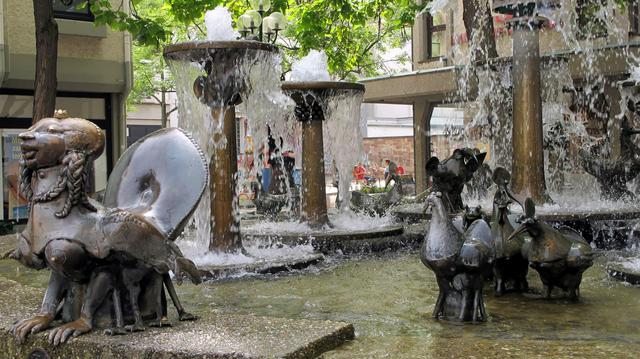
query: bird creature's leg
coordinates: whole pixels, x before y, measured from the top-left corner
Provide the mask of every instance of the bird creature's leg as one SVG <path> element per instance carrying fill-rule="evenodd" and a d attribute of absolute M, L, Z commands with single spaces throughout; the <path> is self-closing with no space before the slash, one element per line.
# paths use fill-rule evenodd
<path fill-rule="evenodd" d="M 136 269 L 124 269 L 122 275 L 124 285 L 129 295 L 129 298 L 134 318 L 134 323 L 123 327 L 130 332 L 135 332 L 144 331 L 145 329 L 139 306 L 139 299 L 141 290 Z"/>
<path fill-rule="evenodd" d="M 179 300 L 174 286 L 168 273 L 163 274 L 163 281 L 169 295 L 178 313 L 180 321 L 187 321 L 196 320 L 198 317 L 185 311 Z"/>
<path fill-rule="evenodd" d="M 441 315 L 444 315 L 444 306 L 449 289 L 450 290 L 450 286 L 447 280 L 438 276 L 436 276 L 437 281 L 439 289 L 439 294 L 431 317 L 438 319 Z"/>
<path fill-rule="evenodd" d="M 502 296 L 504 292 L 504 282 L 503 280 L 501 271 L 499 269 L 497 264 L 494 264 L 493 270 L 494 276 L 494 285 L 495 295 L 498 296 Z"/>
<path fill-rule="evenodd" d="M 479 288 L 474 291 L 473 310 L 472 322 L 482 321 L 483 319 L 482 315 L 481 314 L 481 308 L 480 310 L 481 302 L 480 297 L 482 296 L 481 291 Z"/>
<path fill-rule="evenodd" d="M 123 327 L 123 319 L 122 308 L 120 298 L 120 292 L 116 284 L 112 292 L 113 302 L 113 306 L 116 322 L 115 327 L 111 328 L 105 330 L 105 334 L 110 335 L 122 335 L 126 334 L 126 330 Z"/>
<path fill-rule="evenodd" d="M 171 326 L 171 323 L 165 315 L 162 297 L 164 292 L 162 275 L 153 273 L 155 274 L 152 277 L 150 285 L 153 289 L 152 290 L 155 310 L 156 312 L 156 319 L 149 322 L 149 326 L 156 327 Z"/>
<path fill-rule="evenodd" d="M 482 321 L 485 321 L 487 318 L 484 301 L 482 293 L 482 290 L 480 290 L 479 303 L 479 308 Z"/>
<path fill-rule="evenodd" d="M 463 321 L 467 320 L 466 311 L 467 311 L 468 301 L 468 290 L 467 288 L 463 288 L 462 292 L 461 290 L 462 295 L 460 308 L 459 317 L 459 321 Z"/>

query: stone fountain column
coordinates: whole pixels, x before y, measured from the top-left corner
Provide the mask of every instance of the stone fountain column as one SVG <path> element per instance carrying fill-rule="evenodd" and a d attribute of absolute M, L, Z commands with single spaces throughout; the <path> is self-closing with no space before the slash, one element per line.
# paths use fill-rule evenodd
<path fill-rule="evenodd" d="M 512 15 L 511 23 L 513 30 L 513 64 L 512 73 L 513 85 L 512 176 L 512 190 L 522 197 L 531 197 L 537 204 L 551 201 L 547 192 L 544 171 L 544 162 L 540 70 L 539 29 L 544 20 L 538 17 L 539 10 L 543 7 L 557 7 L 557 1 L 496 1 L 494 3 L 494 12 Z"/>
<path fill-rule="evenodd" d="M 221 142 L 227 144 L 216 149 L 209 163 L 210 176 L 211 210 L 213 221 L 211 228 L 211 235 L 212 239 L 209 244 L 209 251 L 232 252 L 242 247 L 240 235 L 240 226 L 236 203 L 238 199 L 237 192 L 237 171 L 236 122 L 235 106 L 228 106 L 223 111 L 223 129 L 221 133 L 215 134 L 217 143 Z M 215 118 L 221 118 L 220 110 L 213 110 L 211 115 Z"/>

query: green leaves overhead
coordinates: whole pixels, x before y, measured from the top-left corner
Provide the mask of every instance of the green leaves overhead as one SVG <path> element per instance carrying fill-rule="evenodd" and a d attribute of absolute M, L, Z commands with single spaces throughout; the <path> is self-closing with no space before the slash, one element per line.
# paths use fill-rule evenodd
<path fill-rule="evenodd" d="M 389 48 L 399 46 L 410 39 L 410 28 L 417 12 L 422 10 L 427 4 L 418 5 L 415 0 L 272 0 L 270 11 L 280 11 L 286 15 L 289 25 L 279 36 L 278 44 L 284 54 L 285 72 L 292 60 L 304 56 L 313 48 L 327 52 L 330 72 L 340 79 L 348 79 L 377 75 L 381 68 L 380 55 Z M 248 0 L 128 0 L 133 13 L 129 15 L 120 7 L 115 9 L 108 0 L 87 0 L 98 24 L 109 24 L 114 29 L 131 32 L 138 44 L 156 46 L 195 37 L 204 38 L 203 14 L 221 4 L 228 8 L 236 19 L 250 8 Z"/>

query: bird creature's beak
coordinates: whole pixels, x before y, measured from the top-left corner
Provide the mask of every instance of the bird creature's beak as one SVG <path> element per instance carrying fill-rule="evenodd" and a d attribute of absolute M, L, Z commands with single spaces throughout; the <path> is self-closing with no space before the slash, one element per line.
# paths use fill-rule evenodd
<path fill-rule="evenodd" d="M 507 239 L 507 241 L 510 241 L 521 234 L 522 234 L 528 231 L 526 225 L 520 225 Z"/>
<path fill-rule="evenodd" d="M 509 198 L 511 198 L 514 202 L 519 204 L 523 210 L 524 212 L 524 205 L 516 198 L 514 193 L 507 187 L 509 186 L 505 186 L 505 191 Z"/>

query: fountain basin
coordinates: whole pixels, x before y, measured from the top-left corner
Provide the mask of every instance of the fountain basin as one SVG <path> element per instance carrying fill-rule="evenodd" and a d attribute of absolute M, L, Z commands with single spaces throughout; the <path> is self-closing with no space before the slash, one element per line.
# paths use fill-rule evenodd
<path fill-rule="evenodd" d="M 273 45 L 257 41 L 239 40 L 234 41 L 196 41 L 184 42 L 167 45 L 164 49 L 163 53 L 165 57 L 174 60 L 191 61 L 198 62 L 207 56 L 211 56 L 212 50 L 225 50 L 228 52 L 233 52 L 240 53 L 241 51 L 252 50 L 276 52 L 278 48 Z"/>
<path fill-rule="evenodd" d="M 312 99 L 317 99 L 332 95 L 334 91 L 359 91 L 363 92 L 365 88 L 364 84 L 350 82 L 336 81 L 287 81 L 282 83 L 282 90 L 290 96 L 297 103 L 309 103 L 309 97 L 305 97 L 304 95 L 311 96 Z"/>
<path fill-rule="evenodd" d="M 243 229 L 243 240 L 265 243 L 279 243 L 290 246 L 305 245 L 311 245 L 317 251 L 324 253 L 332 253 L 340 249 L 343 253 L 366 252 L 375 252 L 412 246 L 417 243 L 417 239 L 403 236 L 403 227 L 399 225 L 388 225 L 383 227 L 367 230 L 335 229 L 313 229 L 305 231 L 254 230 L 250 228 Z"/>
<path fill-rule="evenodd" d="M 638 289 L 608 278 L 606 271 L 607 256 L 597 256 L 594 266 L 585 272 L 581 289 L 581 302 L 573 305 L 562 298 L 543 300 L 533 293 L 492 296 L 490 289 L 485 299 L 489 319 L 485 324 L 464 326 L 432 320 L 431 313 L 438 294 L 438 287 L 433 274 L 420 263 L 417 253 L 402 253 L 346 261 L 338 259 L 324 269 L 278 277 L 260 277 L 225 281 L 197 286 L 185 285 L 176 288 L 185 305 L 199 314 L 206 313 L 213 318 L 230 318 L 240 321 L 255 317 L 267 317 L 272 323 L 267 327 L 271 333 L 272 325 L 286 325 L 298 320 L 308 323 L 329 322 L 349 322 L 358 330 L 357 337 L 336 349 L 323 353 L 323 358 L 366 358 L 389 357 L 395 358 L 504 357 L 539 357 L 632 358 L 640 349 Z M 21 268 L 13 261 L 1 260 L 0 265 L 0 287 L 7 290 L 0 291 L 0 308 L 4 299 L 27 287 L 41 292 L 47 279 L 46 273 Z M 78 350 L 76 346 L 87 346 L 82 340 L 90 339 L 103 350 L 109 349 L 117 355 L 126 349 L 136 354 L 141 353 L 144 347 L 128 343 L 120 347 L 120 339 L 143 338 L 146 333 L 137 333 L 131 336 L 111 338 L 97 333 L 70 343 L 69 349 Z M 12 302 L 16 308 L 34 309 L 38 296 L 24 296 L 24 302 Z M 528 279 L 534 293 L 541 291 L 541 284 L 536 271 L 529 271 Z M 248 333 L 247 323 L 235 323 L 239 336 Z M 211 335 L 208 343 L 215 348 L 225 344 Z M 0 317 L 0 326 L 5 326 L 18 317 Z M 189 332 L 190 338 L 207 338 L 207 333 Z M 45 342 L 39 336 L 37 342 L 27 341 L 28 349 Z M 168 329 L 149 330 L 150 339 Z M 310 330 L 295 327 L 290 328 L 310 335 Z M 166 337 L 159 336 L 163 341 L 153 347 L 163 348 Z M 217 332 L 226 330 L 221 319 Z M 282 338 L 276 338 L 272 347 L 279 346 Z M 282 353 L 272 349 L 271 358 Z M 181 330 L 183 323 L 179 323 L 175 330 Z M 258 356 L 257 347 L 252 353 Z"/>

